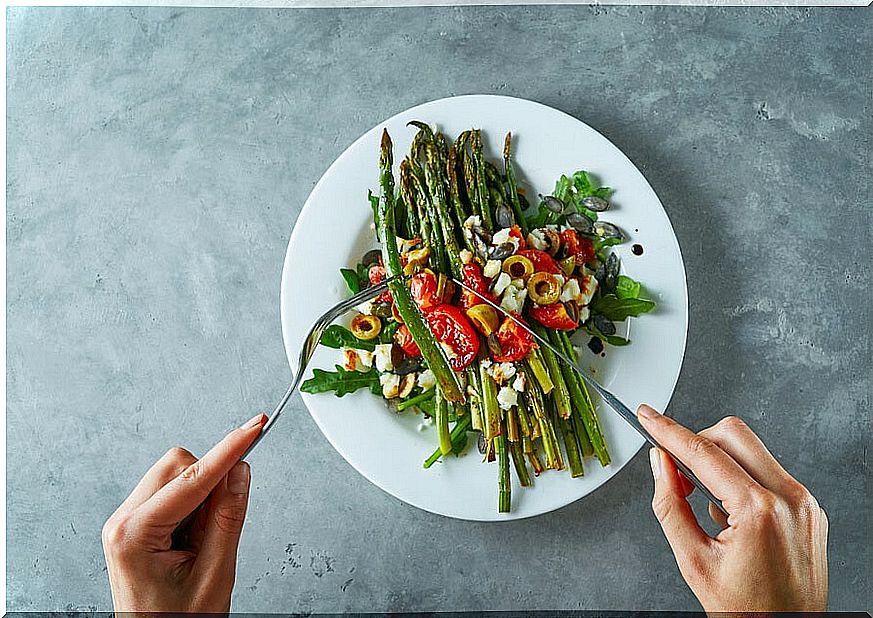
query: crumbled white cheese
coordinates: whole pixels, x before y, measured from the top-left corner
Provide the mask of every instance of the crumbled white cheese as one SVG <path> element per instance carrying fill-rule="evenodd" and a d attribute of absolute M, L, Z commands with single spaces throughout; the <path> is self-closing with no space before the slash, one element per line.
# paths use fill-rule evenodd
<path fill-rule="evenodd" d="M 517 373 L 514 364 L 507 362 L 495 363 L 488 371 L 488 372 L 498 384 L 503 384 L 513 377 Z"/>
<path fill-rule="evenodd" d="M 477 227 L 481 227 L 481 218 L 477 215 L 471 215 L 463 222 L 463 227 L 468 228 Z"/>
<path fill-rule="evenodd" d="M 497 395 L 497 401 L 501 409 L 508 410 L 517 405 L 518 397 L 518 393 L 509 386 L 502 386 Z"/>
<path fill-rule="evenodd" d="M 527 241 L 528 244 L 531 248 L 544 251 L 548 248 L 549 244 L 542 229 L 535 229 L 528 234 Z"/>
<path fill-rule="evenodd" d="M 376 344 L 374 352 L 374 358 L 377 369 L 381 372 L 391 371 L 394 367 L 392 362 L 391 355 L 392 344 Z"/>
<path fill-rule="evenodd" d="M 450 347 L 446 342 L 440 342 L 441 347 L 445 352 L 448 359 L 452 360 L 458 357 L 458 356 L 454 349 Z"/>
<path fill-rule="evenodd" d="M 472 262 L 473 256 L 472 252 L 467 249 L 462 249 L 460 252 L 460 258 L 462 263 L 466 265 Z"/>
<path fill-rule="evenodd" d="M 428 390 L 434 387 L 436 381 L 434 373 L 430 369 L 426 369 L 417 375 L 417 382 L 418 386 L 424 390 Z"/>
<path fill-rule="evenodd" d="M 580 323 L 584 323 L 588 320 L 590 316 L 590 312 L 589 308 L 586 306 L 580 309 Z"/>
<path fill-rule="evenodd" d="M 357 354 L 355 350 L 351 348 L 343 348 L 343 353 L 345 361 L 344 364 L 344 368 L 348 371 L 354 371 L 358 369 L 358 358 Z"/>
<path fill-rule="evenodd" d="M 372 367 L 374 359 L 374 353 L 370 351 L 366 350 L 357 350 L 357 355 L 361 365 L 367 368 Z"/>
<path fill-rule="evenodd" d="M 515 391 L 519 392 L 523 392 L 525 389 L 525 379 L 524 374 L 518 373 L 515 378 L 513 382 L 512 387 Z"/>
<path fill-rule="evenodd" d="M 511 280 L 511 285 L 517 289 L 520 290 L 525 289 L 526 285 L 523 279 L 519 278 L 518 278 Z"/>
<path fill-rule="evenodd" d="M 382 373 L 379 377 L 383 395 L 386 399 L 390 399 L 398 396 L 400 385 L 400 376 L 393 373 Z"/>
<path fill-rule="evenodd" d="M 492 235 L 492 244 L 496 246 L 507 242 L 512 244 L 514 248 L 514 251 L 518 249 L 520 244 L 517 237 L 510 235 L 510 228 L 503 228 Z"/>
<path fill-rule="evenodd" d="M 594 295 L 598 285 L 597 279 L 590 275 L 586 275 L 581 278 L 581 294 L 579 302 L 586 305 L 590 302 Z"/>
<path fill-rule="evenodd" d="M 484 276 L 490 279 L 496 277 L 501 271 L 501 266 L 502 262 L 498 260 L 489 259 L 486 263 L 483 272 Z"/>
<path fill-rule="evenodd" d="M 481 361 L 480 362 L 480 366 L 484 369 L 488 370 L 487 369 L 492 366 L 492 361 L 489 359 L 485 359 Z"/>
<path fill-rule="evenodd" d="M 560 299 L 563 302 L 568 302 L 572 300 L 579 300 L 581 296 L 581 291 L 578 283 L 576 279 L 570 279 L 564 284 Z"/>
<path fill-rule="evenodd" d="M 497 279 L 494 285 L 493 290 L 496 295 L 501 295 L 504 291 L 511 283 L 511 278 L 506 272 L 502 272 Z"/>
<path fill-rule="evenodd" d="M 514 286 L 509 286 L 506 290 L 501 300 L 500 307 L 506 311 L 517 313 L 521 312 L 525 300 L 527 295 L 527 289 L 519 289 Z"/>

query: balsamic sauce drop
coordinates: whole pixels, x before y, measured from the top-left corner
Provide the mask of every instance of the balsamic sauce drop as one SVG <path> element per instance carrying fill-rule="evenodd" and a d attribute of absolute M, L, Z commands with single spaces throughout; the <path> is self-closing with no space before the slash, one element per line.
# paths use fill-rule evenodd
<path fill-rule="evenodd" d="M 643 254 L 644 250 L 642 245 L 638 244 L 634 244 L 632 247 L 632 252 L 633 254 L 638 256 Z"/>

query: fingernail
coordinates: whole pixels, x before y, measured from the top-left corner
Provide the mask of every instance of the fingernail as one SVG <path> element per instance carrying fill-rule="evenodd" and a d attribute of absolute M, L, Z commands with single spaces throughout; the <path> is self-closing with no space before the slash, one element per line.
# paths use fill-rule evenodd
<path fill-rule="evenodd" d="M 645 404 L 641 404 L 637 411 L 638 416 L 650 420 L 655 418 L 660 415 L 656 410 Z"/>
<path fill-rule="evenodd" d="M 250 476 L 250 469 L 248 463 L 240 461 L 229 471 L 227 479 L 227 487 L 231 494 L 242 495 L 248 492 Z"/>
<path fill-rule="evenodd" d="M 658 450 L 654 448 L 650 448 L 649 453 L 650 463 L 654 480 L 658 479 L 660 475 L 660 456 Z"/>
<path fill-rule="evenodd" d="M 242 429 L 246 430 L 251 429 L 262 424 L 263 420 L 266 417 L 262 414 L 258 414 L 243 425 Z"/>

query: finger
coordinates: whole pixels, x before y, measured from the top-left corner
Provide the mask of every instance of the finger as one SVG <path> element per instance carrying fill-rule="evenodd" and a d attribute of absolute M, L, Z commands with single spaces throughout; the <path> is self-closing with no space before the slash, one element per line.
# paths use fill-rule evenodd
<path fill-rule="evenodd" d="M 659 449 L 650 449 L 650 459 L 655 485 L 652 507 L 654 512 L 681 569 L 690 570 L 704 563 L 703 558 L 710 549 L 711 539 L 700 526 L 686 497 L 686 489 L 682 482 L 682 475 L 668 456 Z"/>
<path fill-rule="evenodd" d="M 167 452 L 149 469 L 130 494 L 122 503 L 117 510 L 117 514 L 126 514 L 131 512 L 142 504 L 162 487 L 178 475 L 186 468 L 198 460 L 186 449 L 179 447 L 174 447 Z"/>
<path fill-rule="evenodd" d="M 225 478 L 214 490 L 207 504 L 202 543 L 198 556 L 196 567 L 207 580 L 232 581 L 235 573 L 238 546 L 247 509 L 250 485 L 250 468 L 246 462 L 239 462 L 233 467 Z"/>
<path fill-rule="evenodd" d="M 223 479 L 258 435 L 266 417 L 262 414 L 255 417 L 241 427 L 231 432 L 202 458 L 188 467 L 179 475 L 159 490 L 138 509 L 138 514 L 144 522 L 154 527 L 165 527 L 174 528 L 206 499 L 212 491 Z"/>
<path fill-rule="evenodd" d="M 715 496 L 721 500 L 727 509 L 748 503 L 750 495 L 762 489 L 756 482 L 738 463 L 711 441 L 695 433 L 646 405 L 641 405 L 637 411 L 639 419 L 646 430 L 694 473 Z"/>
<path fill-rule="evenodd" d="M 711 501 L 708 505 L 708 512 L 711 520 L 723 530 L 728 528 L 729 524 L 727 518 L 721 510 L 717 508 Z"/>
<path fill-rule="evenodd" d="M 758 437 L 742 420 L 734 416 L 728 416 L 711 427 L 698 433 L 716 444 L 748 472 L 750 476 L 764 487 L 778 494 L 795 487 L 798 483 L 777 461 Z"/>

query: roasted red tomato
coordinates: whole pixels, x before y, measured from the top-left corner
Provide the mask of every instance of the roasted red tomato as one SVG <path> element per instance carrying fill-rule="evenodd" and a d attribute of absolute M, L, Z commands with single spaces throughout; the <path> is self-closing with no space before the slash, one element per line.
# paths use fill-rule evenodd
<path fill-rule="evenodd" d="M 560 233 L 561 244 L 566 248 L 566 256 L 575 256 L 577 265 L 590 262 L 595 259 L 595 254 L 593 241 L 586 237 L 580 237 L 575 230 L 568 229 Z"/>
<path fill-rule="evenodd" d="M 382 282 L 386 277 L 386 271 L 384 267 L 380 265 L 372 265 L 368 271 L 368 277 L 372 286 Z M 385 302 L 389 303 L 393 302 L 392 294 L 387 290 L 374 299 L 374 302 Z"/>
<path fill-rule="evenodd" d="M 443 301 L 436 296 L 437 288 L 437 281 L 434 274 L 427 272 L 420 272 L 412 277 L 410 281 L 410 291 L 413 298 L 416 303 L 422 310 L 426 310 L 441 303 Z"/>
<path fill-rule="evenodd" d="M 483 274 L 480 266 L 476 263 L 471 263 L 463 266 L 463 283 L 491 300 L 497 301 L 488 291 L 488 283 Z M 474 294 L 462 288 L 459 304 L 462 310 L 465 311 L 474 306 L 484 302 Z"/>
<path fill-rule="evenodd" d="M 511 362 L 520 360 L 526 357 L 529 352 L 535 345 L 533 336 L 508 317 L 506 317 L 496 333 L 502 354 L 492 358 L 498 362 Z"/>
<path fill-rule="evenodd" d="M 435 337 L 439 342 L 447 344 L 453 351 L 453 357 L 449 359 L 451 367 L 456 371 L 460 371 L 470 364 L 477 355 L 479 348 L 479 337 L 475 330 L 461 310 L 453 305 L 443 304 L 434 307 L 426 312 L 425 317 Z"/>
<path fill-rule="evenodd" d="M 394 342 L 401 347 L 406 355 L 414 357 L 420 357 L 421 353 L 419 348 L 413 339 L 409 330 L 405 324 L 401 324 L 401 325 L 394 334 Z"/>
<path fill-rule="evenodd" d="M 526 243 L 523 235 L 519 226 L 520 225 L 512 225 L 509 231 L 509 235 L 514 238 L 518 239 L 519 243 L 518 250 L 526 250 Z"/>
<path fill-rule="evenodd" d="M 532 304 L 529 309 L 530 316 L 540 322 L 543 326 L 560 330 L 573 330 L 577 328 L 578 323 L 572 319 L 562 303 L 557 302 L 547 305 L 541 305 Z"/>
<path fill-rule="evenodd" d="M 532 262 L 535 272 L 544 272 L 554 274 L 558 274 L 562 272 L 556 261 L 548 254 L 543 251 L 531 249 L 517 251 L 515 255 L 520 255 L 527 258 Z"/>

